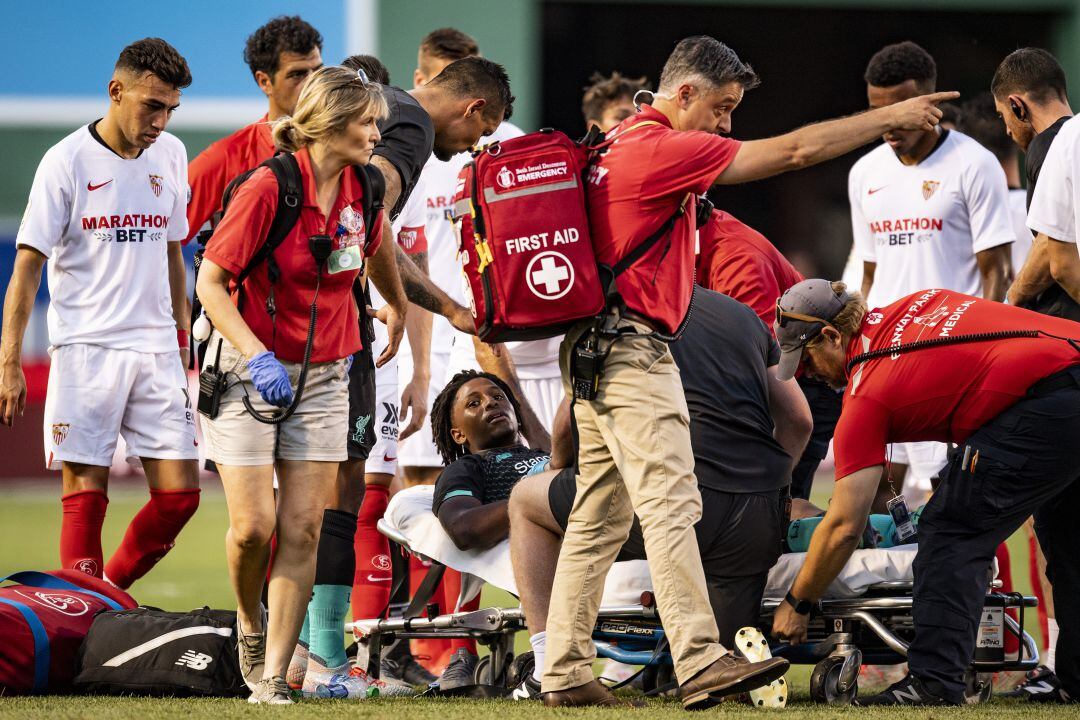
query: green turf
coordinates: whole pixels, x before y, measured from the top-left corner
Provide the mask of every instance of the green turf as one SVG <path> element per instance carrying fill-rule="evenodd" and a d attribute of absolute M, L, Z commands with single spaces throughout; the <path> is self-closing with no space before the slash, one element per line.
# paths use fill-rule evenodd
<path fill-rule="evenodd" d="M 296 708 L 269 709 L 231 700 L 162 700 L 131 698 L 54 698 L 0 698 L 0 717 L 38 718 L 151 719 L 171 717 L 251 717 L 274 713 L 289 713 L 289 717 L 318 718 L 346 712 L 355 717 L 423 720 L 455 718 L 513 720 L 543 716 L 616 717 L 612 711 L 543 711 L 536 704 L 515 705 L 507 702 L 379 699 L 354 705 L 336 701 L 309 701 Z M 175 548 L 150 574 L 131 589 L 138 602 L 173 610 L 186 610 L 207 605 L 220 608 L 235 607 L 226 572 L 223 543 L 228 513 L 219 487 L 206 487 L 199 511 L 179 537 Z M 0 570 L 3 574 L 26 569 L 51 569 L 57 567 L 60 512 L 57 486 L 44 484 L 34 489 L 5 490 L 5 503 L 0 506 Z M 103 537 L 106 556 L 116 547 L 130 518 L 146 500 L 145 490 L 123 486 L 113 489 Z M 845 713 L 882 717 L 884 712 L 809 705 L 807 689 L 810 667 L 795 666 L 787 677 L 793 689 L 793 705 L 785 713 L 792 718 L 822 718 Z M 969 717 L 1080 717 L 1080 711 L 997 700 L 992 705 L 944 712 Z M 1011 539 L 1014 579 L 1020 592 L 1029 592 L 1026 539 L 1020 534 Z M 683 715 L 679 705 L 669 701 L 653 701 L 646 713 L 650 720 Z M 486 589 L 484 603 L 505 606 L 513 604 L 512 598 L 499 591 Z M 900 712 L 902 717 L 919 718 L 941 717 L 942 710 Z M 723 707 L 711 712 L 729 715 L 757 712 L 745 707 Z M 527 638 L 519 633 L 518 649 L 527 649 Z M 1029 632 L 1038 632 L 1034 619 L 1028 621 Z"/>

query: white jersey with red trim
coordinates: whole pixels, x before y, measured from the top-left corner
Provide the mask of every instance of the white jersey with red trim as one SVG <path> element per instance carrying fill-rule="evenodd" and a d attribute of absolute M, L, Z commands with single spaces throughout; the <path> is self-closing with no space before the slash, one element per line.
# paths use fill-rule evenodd
<path fill-rule="evenodd" d="M 421 175 L 417 182 L 412 193 L 400 213 L 391 225 L 393 235 L 395 240 L 407 254 L 415 252 L 414 248 L 423 247 L 426 243 L 425 184 L 424 179 Z M 379 309 L 387 303 L 372 282 L 369 288 L 373 309 Z"/>
<path fill-rule="evenodd" d="M 978 296 L 983 290 L 975 254 L 1016 240 L 1010 219 L 1006 178 L 996 158 L 974 140 L 954 130 L 948 131 L 933 151 L 917 165 L 904 165 L 888 145 L 883 144 L 859 159 L 849 174 L 849 195 L 856 252 L 860 260 L 877 263 L 868 303 L 870 307 L 886 305 L 925 287 L 940 287 Z"/>
<path fill-rule="evenodd" d="M 188 198 L 187 157 L 182 141 L 165 132 L 135 159 L 123 159 L 103 143 L 91 126 L 83 126 L 49 149 L 40 161 L 16 241 L 17 245 L 32 248 L 46 256 L 48 284 L 51 297 L 48 313 L 50 345 L 88 344 L 115 349 L 156 353 L 176 351 L 177 345 L 169 283 L 167 241 L 182 241 L 187 235 L 186 207 Z"/>

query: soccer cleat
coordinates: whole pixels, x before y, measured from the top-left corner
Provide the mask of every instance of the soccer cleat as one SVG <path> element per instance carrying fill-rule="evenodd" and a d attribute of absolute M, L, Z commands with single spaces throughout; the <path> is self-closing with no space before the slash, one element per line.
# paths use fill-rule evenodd
<path fill-rule="evenodd" d="M 1033 702 L 1062 703 L 1069 701 L 1068 696 L 1064 691 L 1060 681 L 1054 671 L 1044 666 L 1040 666 L 1028 673 L 1024 681 L 1013 690 L 1002 694 L 1005 697 L 1015 697 L 1024 698 Z"/>
<path fill-rule="evenodd" d="M 353 664 L 349 674 L 362 678 L 370 687 L 376 690 L 379 697 L 413 697 L 417 694 L 413 687 L 401 681 L 392 679 L 387 680 L 370 678 L 366 670 Z"/>
<path fill-rule="evenodd" d="M 407 640 L 399 640 L 384 651 L 381 658 L 380 669 L 380 677 L 385 680 L 399 680 L 408 685 L 428 687 L 438 679 L 435 675 L 426 670 L 410 652 Z M 366 668 L 366 661 L 362 666 Z"/>
<path fill-rule="evenodd" d="M 284 677 L 277 676 L 260 680 L 256 683 L 252 693 L 247 702 L 251 704 L 289 705 L 294 704 Z"/>
<path fill-rule="evenodd" d="M 288 685 L 291 690 L 301 690 L 303 685 L 309 660 L 309 649 L 304 643 L 298 642 L 290 661 L 286 676 L 286 680 Z"/>
<path fill-rule="evenodd" d="M 894 706 L 898 705 L 911 706 L 946 706 L 955 704 L 942 697 L 932 693 L 918 677 L 910 675 L 892 685 L 880 693 L 864 698 L 859 698 L 853 703 L 858 706 Z"/>
<path fill-rule="evenodd" d="M 237 637 L 237 648 L 241 672 L 248 687 L 254 692 L 257 686 L 263 682 L 262 677 L 264 671 L 267 615 L 266 608 L 260 605 L 262 632 L 247 634 L 242 631 L 238 618 L 236 627 Z"/>
<path fill-rule="evenodd" d="M 787 660 L 780 658 L 772 658 L 759 662 L 752 663 L 743 657 L 729 652 L 720 657 L 689 680 L 680 685 L 680 693 L 684 709 L 692 710 L 707 709 L 722 701 L 727 696 L 736 695 L 765 686 L 786 674 L 789 664 Z"/>
<path fill-rule="evenodd" d="M 757 628 L 751 627 L 744 627 L 737 632 L 735 642 L 738 649 L 746 659 L 752 663 L 757 663 L 773 658 L 767 640 Z M 765 686 L 749 691 L 751 704 L 757 707 L 784 708 L 789 694 L 789 690 L 784 677 L 780 677 Z"/>
<path fill-rule="evenodd" d="M 512 700 L 539 700 L 541 695 L 541 684 L 529 673 L 513 690 L 510 696 Z"/>
<path fill-rule="evenodd" d="M 446 692 L 476 684 L 475 673 L 479 658 L 471 653 L 465 648 L 458 648 L 453 654 L 447 667 L 442 674 L 436 681 L 441 692 Z"/>
<path fill-rule="evenodd" d="M 325 660 L 311 652 L 302 688 L 303 697 L 328 698 L 358 700 L 379 695 L 379 690 L 369 684 L 366 674 L 353 674 L 353 668 L 349 663 L 333 668 L 326 667 Z"/>

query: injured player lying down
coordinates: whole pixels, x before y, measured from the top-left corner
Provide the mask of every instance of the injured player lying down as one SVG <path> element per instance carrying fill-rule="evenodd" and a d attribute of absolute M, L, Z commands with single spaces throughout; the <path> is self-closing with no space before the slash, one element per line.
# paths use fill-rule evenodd
<path fill-rule="evenodd" d="M 755 625 L 769 569 L 776 563 L 786 523 L 782 508 L 794 458 L 799 457 L 813 427 L 809 409 L 796 383 L 775 379 L 779 350 L 767 329 L 750 309 L 726 296 L 698 288 L 694 316 L 672 350 L 680 370 L 689 413 L 697 476 L 704 510 L 695 528 L 710 597 L 722 638 L 730 641 L 741 626 Z M 514 697 L 537 697 L 544 660 L 545 621 L 560 543 L 576 492 L 568 402 L 556 418 L 552 459 L 519 444 L 512 395 L 484 376 L 475 375 L 464 384 L 450 383 L 433 412 L 436 441 L 449 464 L 436 485 L 433 510 L 459 549 L 487 549 L 510 535 L 514 570 L 536 657 L 536 672 L 515 690 Z M 640 525 L 635 521 L 618 559 L 646 559 Z M 451 420 L 440 431 L 441 417 Z"/>

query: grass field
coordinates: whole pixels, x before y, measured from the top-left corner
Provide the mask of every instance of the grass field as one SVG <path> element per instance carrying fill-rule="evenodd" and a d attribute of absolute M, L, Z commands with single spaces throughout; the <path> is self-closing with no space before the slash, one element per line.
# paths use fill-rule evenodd
<path fill-rule="evenodd" d="M 534 704 L 512 704 L 508 702 L 420 699 L 382 699 L 347 705 L 339 701 L 308 701 L 295 708 L 264 708 L 233 700 L 163 700 L 132 698 L 53 697 L 0 699 L 0 717 L 37 718 L 151 719 L 201 717 L 227 718 L 262 717 L 272 714 L 297 718 L 327 718 L 347 712 L 350 717 L 429 720 L 455 718 L 513 720 L 545 716 L 616 717 L 615 711 L 546 711 Z M 172 610 L 186 610 L 207 605 L 220 608 L 234 607 L 227 579 L 223 548 L 227 516 L 223 495 L 211 485 L 204 492 L 199 511 L 180 536 L 176 547 L 149 575 L 134 586 L 132 593 L 140 603 Z M 26 569 L 51 569 L 57 567 L 60 508 L 55 486 L 5 490 L 5 503 L 0 506 L 0 570 L 3 574 Z M 945 715 L 994 718 L 1080 717 L 1080 708 L 1046 707 L 999 699 L 986 706 L 953 710 L 889 711 L 892 717 L 935 718 Z M 794 667 L 787 678 L 793 689 L 793 702 L 784 713 L 791 718 L 821 718 L 852 714 L 881 718 L 885 712 L 812 705 L 808 699 L 809 666 Z M 103 538 L 106 556 L 117 546 L 127 522 L 145 500 L 145 490 L 133 486 L 113 489 Z M 1028 592 L 1026 539 L 1018 535 L 1011 540 L 1014 578 L 1021 592 Z M 681 707 L 673 701 L 654 700 L 644 712 L 651 720 L 682 716 Z M 730 716 L 761 713 L 744 706 L 725 706 L 709 712 Z M 484 599 L 487 604 L 505 606 L 513 602 L 506 594 L 488 589 Z M 1029 632 L 1038 630 L 1030 619 Z M 521 635 L 518 646 L 528 642 Z"/>

